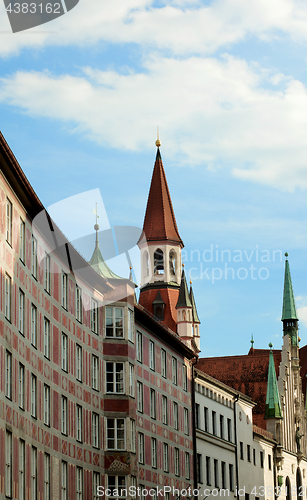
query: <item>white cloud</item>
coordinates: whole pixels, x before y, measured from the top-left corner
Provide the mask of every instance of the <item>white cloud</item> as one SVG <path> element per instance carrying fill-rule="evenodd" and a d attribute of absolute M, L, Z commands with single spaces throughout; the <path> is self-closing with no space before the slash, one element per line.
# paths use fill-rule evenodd
<path fill-rule="evenodd" d="M 307 143 L 307 89 L 301 82 L 291 79 L 285 81 L 282 89 L 265 90 L 262 85 L 273 76 L 259 68 L 250 67 L 243 61 L 226 55 L 222 61 L 212 58 L 192 57 L 184 60 L 156 57 L 147 61 L 143 73 L 120 74 L 114 71 L 100 71 L 89 68 L 84 69 L 79 76 L 55 76 L 47 72 L 17 72 L 13 76 L 0 79 L 0 101 L 22 108 L 31 115 L 57 119 L 70 123 L 75 130 L 111 147 L 134 150 L 151 146 L 154 127 L 159 124 L 163 133 L 163 141 L 167 146 L 167 152 L 175 160 L 184 164 L 204 165 L 209 168 L 228 168 L 239 178 L 254 181 L 292 191 L 296 187 L 307 188 Z"/>
<path fill-rule="evenodd" d="M 24 47 L 39 47 L 49 45 L 91 45 L 101 41 L 116 43 L 135 43 L 155 49 L 166 49 L 175 55 L 209 54 L 218 49 L 243 40 L 252 35 L 267 41 L 285 35 L 294 40 L 307 42 L 307 4 L 301 0 L 257 0 L 250 2 L 243 0 L 213 0 L 208 6 L 194 0 L 181 0 L 166 2 L 161 8 L 153 7 L 153 0 L 112 0 L 80 0 L 79 4 L 67 14 L 51 22 L 29 31 L 18 34 L 2 34 L 2 42 L 0 46 L 0 54 L 4 56 L 15 52 Z M 10 31 L 9 23 L 2 2 L 0 8 L 0 31 Z"/>

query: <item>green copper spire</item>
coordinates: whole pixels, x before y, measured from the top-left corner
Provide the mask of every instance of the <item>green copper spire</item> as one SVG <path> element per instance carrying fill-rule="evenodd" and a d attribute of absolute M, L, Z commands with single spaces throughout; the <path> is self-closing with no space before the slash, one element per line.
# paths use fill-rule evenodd
<path fill-rule="evenodd" d="M 293 290 L 290 271 L 288 259 L 286 257 L 285 266 L 284 291 L 283 298 L 282 321 L 287 320 L 298 320 L 297 315 L 295 303 Z M 288 257 L 288 255 L 286 252 L 285 256 Z"/>
<path fill-rule="evenodd" d="M 200 323 L 200 322 L 197 311 L 195 302 L 194 295 L 192 287 L 192 281 L 190 281 L 190 291 L 189 296 L 192 306 L 192 310 L 193 322 L 196 323 Z"/>
<path fill-rule="evenodd" d="M 269 345 L 271 349 L 270 351 L 267 388 L 266 400 L 265 411 L 265 419 L 272 418 L 282 418 L 280 401 L 276 375 L 273 353 L 272 348 L 272 344 Z"/>
<path fill-rule="evenodd" d="M 99 274 L 106 279 L 123 279 L 114 273 L 109 267 L 106 263 L 102 256 L 99 246 L 99 241 L 98 232 L 99 230 L 97 210 L 97 202 L 96 204 L 96 210 L 94 210 L 96 217 L 96 223 L 94 227 L 96 234 L 95 248 L 93 254 L 89 263 L 94 270 Z"/>
<path fill-rule="evenodd" d="M 183 267 L 182 272 L 182 274 L 180 287 L 178 299 L 176 306 L 176 309 L 182 307 L 192 307 L 188 291 L 184 269 Z"/>

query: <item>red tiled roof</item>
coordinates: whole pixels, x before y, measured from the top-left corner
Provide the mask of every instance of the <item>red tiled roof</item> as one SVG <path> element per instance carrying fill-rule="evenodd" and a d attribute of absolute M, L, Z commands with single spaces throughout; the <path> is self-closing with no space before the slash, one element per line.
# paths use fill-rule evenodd
<path fill-rule="evenodd" d="M 269 350 L 263 349 L 251 349 L 247 355 L 212 358 L 200 358 L 197 367 L 206 373 L 219 380 L 229 386 L 249 396 L 256 404 L 253 410 L 253 422 L 259 427 L 266 430 L 266 424 L 264 419 L 269 359 Z M 279 371 L 279 366 L 281 359 L 281 350 L 274 350 L 273 353 L 277 378 Z"/>
<path fill-rule="evenodd" d="M 154 288 L 154 289 L 141 290 L 139 299 L 139 303 L 153 315 L 153 308 L 152 303 L 155 299 L 158 292 L 160 292 L 162 298 L 165 303 L 164 312 L 164 321 L 160 323 L 164 324 L 174 332 L 177 332 L 177 316 L 176 305 L 178 298 L 179 293 L 179 289 L 169 288 L 164 288 L 158 289 Z"/>
<path fill-rule="evenodd" d="M 147 241 L 164 241 L 179 242 L 183 248 L 184 246 L 179 234 L 173 209 L 167 182 L 161 157 L 159 149 L 158 149 L 150 188 L 145 216 L 144 221 L 143 230 Z"/>

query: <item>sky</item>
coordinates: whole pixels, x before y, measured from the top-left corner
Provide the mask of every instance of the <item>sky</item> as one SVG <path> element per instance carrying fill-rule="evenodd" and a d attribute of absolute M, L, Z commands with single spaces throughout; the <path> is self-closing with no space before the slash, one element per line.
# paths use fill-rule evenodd
<path fill-rule="evenodd" d="M 271 341 L 277 350 L 283 345 L 281 316 L 285 252 L 289 252 L 289 260 L 300 323 L 301 346 L 307 344 L 307 197 L 307 4 L 301 0 L 203 0 L 124 0 L 80 0 L 74 9 L 49 23 L 18 33 L 12 33 L 4 4 L 0 2 L 0 128 L 29 180 L 44 205 L 59 214 L 57 221 L 74 241 L 93 231 L 94 217 L 92 206 L 98 201 L 103 227 L 126 226 L 142 227 L 156 151 L 155 142 L 159 125 L 162 157 L 181 238 L 185 245 L 183 254 L 186 272 L 191 277 L 201 324 L 201 356 L 222 356 L 248 353 L 252 334 L 255 348 L 266 348 Z M 80 194 L 91 205 L 81 216 L 74 207 L 62 201 Z M 89 259 L 92 249 L 83 249 L 84 256 Z"/>

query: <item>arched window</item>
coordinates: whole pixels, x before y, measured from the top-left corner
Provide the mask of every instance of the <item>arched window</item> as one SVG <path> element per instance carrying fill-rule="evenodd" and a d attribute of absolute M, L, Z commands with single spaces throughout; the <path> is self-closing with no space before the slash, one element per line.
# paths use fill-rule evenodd
<path fill-rule="evenodd" d="M 286 500 L 291 500 L 291 483 L 289 478 L 287 475 L 285 486 L 286 484 Z"/>
<path fill-rule="evenodd" d="M 169 265 L 170 273 L 171 275 L 175 275 L 176 273 L 177 262 L 176 261 L 176 254 L 174 250 L 171 250 L 169 254 Z"/>
<path fill-rule="evenodd" d="M 155 251 L 154 256 L 154 274 L 164 274 L 164 256 L 163 251 L 159 248 Z"/>
<path fill-rule="evenodd" d="M 145 276 L 148 276 L 149 274 L 149 258 L 148 253 L 146 250 L 144 253 L 144 270 Z"/>
<path fill-rule="evenodd" d="M 299 467 L 297 468 L 296 477 L 297 495 L 297 500 L 302 500 L 303 496 L 302 479 L 301 471 Z"/>

